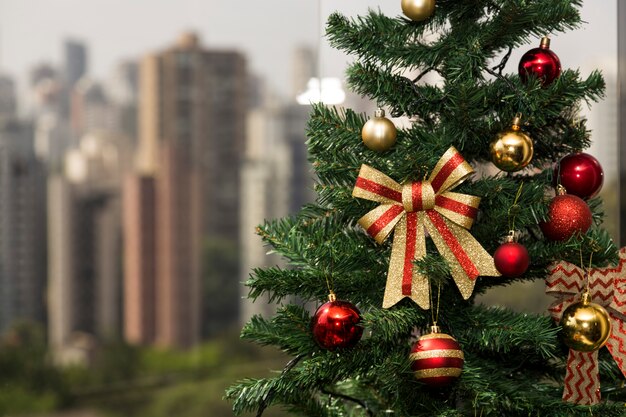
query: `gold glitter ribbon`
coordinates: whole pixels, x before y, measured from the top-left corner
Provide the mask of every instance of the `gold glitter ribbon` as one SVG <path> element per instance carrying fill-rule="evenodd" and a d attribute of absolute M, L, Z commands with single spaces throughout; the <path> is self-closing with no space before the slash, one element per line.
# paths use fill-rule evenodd
<path fill-rule="evenodd" d="M 413 261 L 426 256 L 426 229 L 438 250 L 450 265 L 452 276 L 464 299 L 468 299 L 473 291 L 478 275 L 499 276 L 492 257 L 468 231 L 477 215 L 480 197 L 450 192 L 474 172 L 471 167 L 454 147 L 450 147 L 438 162 L 428 180 L 400 185 L 382 172 L 362 164 L 352 196 L 382 203 L 357 221 L 380 245 L 394 230 L 394 237 L 383 304 L 383 308 L 389 308 L 405 297 L 409 297 L 425 310 L 430 307 L 428 279 L 414 267 Z"/>
<path fill-rule="evenodd" d="M 606 308 L 611 320 L 611 336 L 605 345 L 616 362 L 622 374 L 626 376 L 626 247 L 619 251 L 619 264 L 604 268 L 589 268 L 587 272 L 589 287 L 589 293 L 593 302 L 601 305 Z M 600 389 L 598 355 L 598 351 L 586 352 L 578 352 L 570 349 L 564 383 L 563 401 L 585 405 L 593 405 L 600 402 Z M 563 311 L 572 304 L 578 302 L 585 285 L 585 271 L 574 264 L 565 261 L 561 261 L 551 266 L 549 275 L 546 279 L 546 293 L 553 295 L 558 299 L 548 308 L 555 321 L 560 321 Z"/>

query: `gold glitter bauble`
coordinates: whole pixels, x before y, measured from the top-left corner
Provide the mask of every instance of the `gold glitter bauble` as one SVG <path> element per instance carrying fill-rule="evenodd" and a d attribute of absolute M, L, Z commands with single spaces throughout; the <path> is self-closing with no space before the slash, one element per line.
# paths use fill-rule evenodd
<path fill-rule="evenodd" d="M 530 162 L 533 156 L 533 143 L 530 137 L 520 130 L 520 118 L 516 117 L 513 121 L 512 128 L 499 133 L 490 146 L 492 161 L 497 167 L 503 171 L 512 172 L 520 170 L 526 167 Z"/>
<path fill-rule="evenodd" d="M 569 306 L 563 313 L 561 320 L 561 325 L 564 343 L 572 349 L 577 351 L 588 352 L 594 351 L 600 349 L 607 341 L 611 333 L 611 327 L 610 318 L 606 310 L 600 305 L 590 302 L 588 294 L 584 293 L 581 301 Z"/>
<path fill-rule="evenodd" d="M 428 18 L 433 14 L 435 7 L 435 0 L 402 0 L 401 5 L 403 13 L 409 18 L 414 21 L 422 21 Z"/>
<path fill-rule="evenodd" d="M 380 152 L 388 150 L 396 143 L 397 131 L 395 125 L 390 120 L 386 118 L 384 110 L 380 108 L 376 110 L 375 117 L 367 121 L 362 128 L 361 136 L 364 143 L 369 149 Z"/>

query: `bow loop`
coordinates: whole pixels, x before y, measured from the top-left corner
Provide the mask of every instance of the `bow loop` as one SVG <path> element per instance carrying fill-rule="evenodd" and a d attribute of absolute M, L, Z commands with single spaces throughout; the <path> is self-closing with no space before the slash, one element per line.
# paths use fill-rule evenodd
<path fill-rule="evenodd" d="M 439 194 L 452 189 L 458 186 L 474 172 L 470 164 L 466 162 L 462 155 L 454 147 L 450 147 L 439 160 L 430 176 L 429 181 L 434 189 L 435 193 Z"/>

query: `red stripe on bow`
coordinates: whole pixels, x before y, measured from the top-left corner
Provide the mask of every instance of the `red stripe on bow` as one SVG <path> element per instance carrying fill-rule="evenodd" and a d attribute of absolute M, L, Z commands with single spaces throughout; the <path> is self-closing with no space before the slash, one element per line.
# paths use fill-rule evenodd
<path fill-rule="evenodd" d="M 428 210 L 426 212 L 432 223 L 437 229 L 443 238 L 445 242 L 461 265 L 470 279 L 476 279 L 480 274 L 474 262 L 469 257 L 463 247 L 452 233 L 443 220 L 440 214 L 433 210 Z"/>
<path fill-rule="evenodd" d="M 423 184 L 420 182 L 416 182 L 412 184 L 412 199 L 413 211 L 419 211 L 423 210 L 423 205 L 422 192 Z"/>
<path fill-rule="evenodd" d="M 413 263 L 415 252 L 417 232 L 417 215 L 414 211 L 410 213 L 407 213 L 407 237 L 403 272 L 402 289 L 402 294 L 406 296 L 410 296 L 412 292 L 413 269 L 415 266 Z"/>
<path fill-rule="evenodd" d="M 405 210 L 401 206 L 393 205 L 367 229 L 367 233 L 371 236 L 374 237 L 390 223 L 394 219 Z"/>
<path fill-rule="evenodd" d="M 436 205 L 449 210 L 470 218 L 475 219 L 478 213 L 478 209 L 473 207 L 449 198 L 442 195 L 437 195 L 435 198 Z"/>
<path fill-rule="evenodd" d="M 356 187 L 392 200 L 402 203 L 402 193 L 396 191 L 383 185 L 358 176 L 356 183 Z"/>
<path fill-rule="evenodd" d="M 434 192 L 437 193 L 453 171 L 460 165 L 465 161 L 461 154 L 455 153 L 444 165 L 431 182 Z"/>

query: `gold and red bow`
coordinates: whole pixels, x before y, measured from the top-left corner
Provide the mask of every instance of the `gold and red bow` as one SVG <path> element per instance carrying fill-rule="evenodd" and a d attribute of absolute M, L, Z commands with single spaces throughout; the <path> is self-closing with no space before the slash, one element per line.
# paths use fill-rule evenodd
<path fill-rule="evenodd" d="M 428 180 L 400 185 L 384 174 L 366 165 L 362 165 L 352 196 L 382 203 L 357 221 L 380 245 L 394 230 L 394 237 L 383 304 L 384 308 L 391 307 L 405 297 L 409 297 L 425 310 L 430 307 L 428 278 L 415 268 L 413 261 L 426 256 L 426 229 L 433 240 L 438 250 L 450 265 L 453 277 L 464 299 L 468 299 L 473 291 L 478 275 L 499 276 L 492 257 L 468 231 L 477 215 L 480 197 L 449 192 L 473 173 L 473 169 L 454 147 L 450 147 L 438 162 Z"/>
<path fill-rule="evenodd" d="M 624 266 L 626 262 L 626 247 L 620 250 L 619 255 L 620 260 L 617 266 L 604 268 L 592 268 L 588 270 L 589 292 L 592 301 L 603 306 L 608 312 L 611 319 L 611 335 L 606 346 L 622 372 L 626 377 L 626 327 L 623 322 L 626 317 L 626 270 Z M 598 361 L 598 351 L 588 352 L 580 352 L 570 349 L 568 358 L 563 396 L 563 400 L 568 402 L 585 405 L 597 404 L 600 400 L 600 387 Z M 551 267 L 550 274 L 546 279 L 546 292 L 558 298 L 549 308 L 550 313 L 555 321 L 559 322 L 563 311 L 572 304 L 580 300 L 580 295 L 585 285 L 585 272 L 575 265 L 562 260 Z"/>

